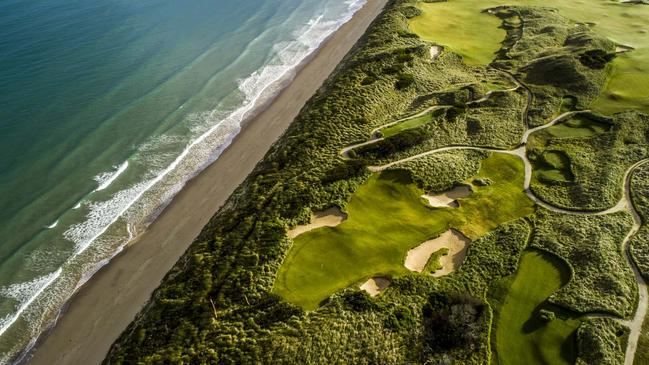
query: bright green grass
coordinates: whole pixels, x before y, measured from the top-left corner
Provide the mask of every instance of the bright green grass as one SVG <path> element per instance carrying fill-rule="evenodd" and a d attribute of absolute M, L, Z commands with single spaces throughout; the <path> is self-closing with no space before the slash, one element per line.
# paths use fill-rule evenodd
<path fill-rule="evenodd" d="M 440 262 L 441 258 L 449 254 L 449 248 L 444 247 L 439 250 L 434 252 L 430 257 L 424 268 L 424 272 L 432 274 L 439 270 L 443 267 Z"/>
<path fill-rule="evenodd" d="M 465 57 L 467 63 L 478 64 L 487 64 L 493 59 L 493 55 L 504 37 L 504 31 L 496 28 L 501 24 L 497 18 L 481 12 L 482 9 L 503 5 L 523 5 L 552 7 L 557 8 L 562 15 L 577 22 L 587 22 L 595 24 L 593 31 L 620 44 L 635 47 L 633 51 L 618 56 L 612 63 L 612 73 L 605 89 L 592 106 L 596 111 L 609 114 L 631 108 L 649 112 L 649 6 L 625 4 L 618 1 L 604 0 L 481 0 L 478 5 L 475 0 L 450 0 L 442 3 L 421 3 L 417 5 L 426 13 L 412 19 L 410 23 L 411 30 L 427 40 L 445 45 Z"/>
<path fill-rule="evenodd" d="M 576 358 L 573 335 L 580 323 L 579 319 L 567 312 L 544 304 L 547 298 L 569 281 L 570 272 L 566 265 L 550 255 L 535 250 L 523 252 L 518 269 L 513 278 L 509 278 L 510 285 L 498 312 L 495 331 L 496 363 L 500 365 L 519 364 L 534 365 L 538 364 L 548 365 L 573 364 Z M 538 312 L 540 308 L 551 309 L 556 312 L 557 318 L 547 324 L 539 319 Z"/>
<path fill-rule="evenodd" d="M 429 122 L 433 119 L 430 113 L 411 119 L 409 119 L 391 126 L 380 130 L 383 137 L 389 137 L 399 133 L 405 130 L 415 128 L 420 126 Z"/>
<path fill-rule="evenodd" d="M 611 126 L 606 124 L 583 118 L 573 118 L 543 130 L 553 138 L 575 138 L 590 137 L 600 133 L 604 133 L 610 130 Z"/>
<path fill-rule="evenodd" d="M 479 11 L 485 8 L 482 4 L 478 5 L 475 1 L 466 1 L 462 2 L 448 1 L 450 2 L 428 3 L 421 2 L 416 5 L 425 13 L 412 19 L 410 23 L 410 29 L 424 39 L 442 45 L 463 56 L 465 63 L 472 65 L 487 65 L 493 60 L 500 47 L 500 42 L 504 40 L 506 33 L 503 29 L 499 29 L 500 19 Z"/>
<path fill-rule="evenodd" d="M 612 63 L 612 68 L 611 75 L 604 91 L 597 100 L 593 103 L 592 108 L 604 114 L 611 114 L 629 109 L 637 109 L 645 112 L 649 112 L 649 48 L 629 52 L 615 59 Z M 645 38 L 649 39 L 649 34 L 645 34 Z"/>
<path fill-rule="evenodd" d="M 524 176 L 523 164 L 517 157 L 503 154 L 494 154 L 483 161 L 480 172 L 475 178 L 488 178 L 493 182 L 490 186 L 474 187 L 474 192 L 470 197 L 461 199 L 461 208 L 430 208 L 421 201 L 422 190 L 415 185 L 405 171 L 389 171 L 374 175 L 355 192 L 347 207 L 348 219 L 337 227 L 327 227 L 314 230 L 297 237 L 277 275 L 273 291 L 289 301 L 306 309 L 316 309 L 320 302 L 339 290 L 374 275 L 398 275 L 408 272 L 403 265 L 407 251 L 424 241 L 436 237 L 452 226 L 474 240 L 502 223 L 533 213 L 533 204 L 522 190 Z"/>

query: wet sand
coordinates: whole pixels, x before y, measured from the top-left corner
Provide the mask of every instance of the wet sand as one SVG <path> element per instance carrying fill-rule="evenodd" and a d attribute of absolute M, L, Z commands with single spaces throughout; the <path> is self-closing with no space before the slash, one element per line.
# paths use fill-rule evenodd
<path fill-rule="evenodd" d="M 302 68 L 288 87 L 282 91 L 268 107 L 246 125 L 230 146 L 220 158 L 188 183 L 151 225 L 148 230 L 91 278 L 70 300 L 65 311 L 51 330 L 41 336 L 27 363 L 32 364 L 80 364 L 89 365 L 101 363 L 112 344 L 146 303 L 167 272 L 185 251 L 204 226 L 231 194 L 244 180 L 293 120 L 305 103 L 316 91 L 365 31 L 367 27 L 380 12 L 388 0 L 368 0 L 367 4 L 333 35 Z"/>

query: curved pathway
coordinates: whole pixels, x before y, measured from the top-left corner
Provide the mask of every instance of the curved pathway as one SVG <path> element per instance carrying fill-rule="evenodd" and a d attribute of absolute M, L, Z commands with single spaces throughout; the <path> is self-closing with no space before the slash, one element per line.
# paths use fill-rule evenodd
<path fill-rule="evenodd" d="M 455 145 L 438 148 L 378 166 L 367 166 L 371 172 L 379 172 L 399 164 L 442 152 L 458 150 L 473 150 L 507 154 L 517 156 L 523 161 L 525 170 L 524 189 L 528 197 L 535 203 L 544 208 L 557 213 L 576 215 L 605 215 L 625 211 L 629 212 L 633 218 L 633 226 L 622 242 L 621 247 L 629 266 L 633 271 L 638 287 L 638 305 L 632 318 L 628 320 L 601 314 L 587 315 L 593 318 L 611 318 L 628 327 L 630 331 L 625 352 L 625 365 L 633 365 L 636 350 L 645 317 L 649 308 L 649 291 L 646 283 L 632 257 L 629 242 L 642 226 L 642 220 L 633 203 L 631 192 L 631 180 L 634 170 L 644 164 L 649 162 L 649 158 L 637 162 L 627 169 L 623 178 L 622 197 L 616 205 L 608 209 L 599 211 L 569 210 L 555 206 L 542 200 L 535 195 L 530 188 L 533 171 L 532 165 L 526 154 L 526 145 L 530 136 L 534 133 L 552 126 L 576 114 L 591 112 L 589 110 L 573 111 L 562 113 L 548 123 L 534 128 L 529 128 L 528 114 L 532 99 L 532 91 L 508 71 L 496 69 L 506 74 L 516 83 L 516 87 L 502 91 L 511 92 L 523 87 L 527 93 L 527 104 L 522 119 L 526 129 L 517 148 L 508 150 L 489 147 L 480 147 L 468 145 Z M 436 108 L 449 107 L 447 106 L 434 106 L 412 116 L 389 123 L 373 130 L 371 140 L 344 148 L 340 153 L 344 159 L 349 159 L 348 152 L 356 148 L 378 142 L 384 139 L 376 135 L 379 130 L 413 118 L 419 117 Z M 481 102 L 488 99 L 494 92 L 489 92 L 482 98 L 466 104 Z"/>

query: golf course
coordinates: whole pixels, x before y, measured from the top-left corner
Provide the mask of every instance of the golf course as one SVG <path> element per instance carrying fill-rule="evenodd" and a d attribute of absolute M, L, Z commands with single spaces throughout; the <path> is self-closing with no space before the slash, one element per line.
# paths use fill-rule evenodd
<path fill-rule="evenodd" d="M 649 164 L 649 6 L 645 1 L 623 2 L 604 0 L 548 1 L 457 0 L 437 1 L 391 0 L 363 37 L 210 224 L 157 292 L 154 302 L 113 348 L 110 358 L 126 362 L 135 359 L 194 359 L 194 354 L 215 349 L 214 358 L 229 363 L 490 364 L 504 365 L 595 364 L 642 364 L 649 352 L 648 293 L 649 266 L 647 173 Z M 158 339 L 161 332 L 174 340 Z"/>

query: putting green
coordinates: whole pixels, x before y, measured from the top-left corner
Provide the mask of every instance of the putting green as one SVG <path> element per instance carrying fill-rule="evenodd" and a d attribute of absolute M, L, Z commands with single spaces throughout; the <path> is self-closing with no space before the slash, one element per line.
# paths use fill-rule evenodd
<path fill-rule="evenodd" d="M 504 280 L 510 284 L 499 309 L 496 321 L 495 340 L 496 350 L 495 363 L 501 365 L 516 365 L 521 364 L 534 365 L 539 364 L 548 365 L 573 364 L 576 358 L 573 335 L 581 321 L 567 311 L 544 304 L 547 298 L 567 283 L 570 277 L 570 271 L 562 261 L 548 254 L 534 250 L 524 252 L 517 271 L 513 277 Z M 539 309 L 553 310 L 557 317 L 548 323 L 540 319 Z"/>
<path fill-rule="evenodd" d="M 575 138 L 590 137 L 598 134 L 607 132 L 611 129 L 612 125 L 584 118 L 576 117 L 543 130 L 553 138 Z"/>
<path fill-rule="evenodd" d="M 426 205 L 420 197 L 423 193 L 412 181 L 406 171 L 388 171 L 374 175 L 358 189 L 351 199 L 347 208 L 348 220 L 335 227 L 320 228 L 303 234 L 297 237 L 277 275 L 273 291 L 285 299 L 306 309 L 316 309 L 320 302 L 339 290 L 369 277 L 377 275 L 399 275 L 409 272 L 403 265 L 408 250 L 429 239 L 436 237 L 451 227 L 462 232 L 471 239 L 477 238 L 503 223 L 533 213 L 533 204 L 523 192 L 524 171 L 522 162 L 517 157 L 503 154 L 494 154 L 482 162 L 482 166 L 476 178 L 490 179 L 493 183 L 483 187 L 473 186 L 474 192 L 470 197 L 461 199 L 461 208 L 432 208 Z"/>
<path fill-rule="evenodd" d="M 450 0 L 446 2 L 434 3 L 418 3 L 418 7 L 425 13 L 410 20 L 410 29 L 424 39 L 444 45 L 464 56 L 467 63 L 480 65 L 488 64 L 493 58 L 493 54 L 498 48 L 505 35 L 504 31 L 498 28 L 501 20 L 480 11 L 488 8 L 504 5 L 539 6 L 556 8 L 564 16 L 576 22 L 586 22 L 594 25 L 592 29 L 597 33 L 619 44 L 629 46 L 636 49 L 620 55 L 612 62 L 611 73 L 605 89 L 592 106 L 594 110 L 608 114 L 628 109 L 637 109 L 649 112 L 649 6 L 624 3 L 620 1 L 600 0 L 578 0 L 574 1 L 556 0 L 481 0 L 478 5 L 474 0 Z"/>
<path fill-rule="evenodd" d="M 423 10 L 423 14 L 414 18 L 410 22 L 410 29 L 424 39 L 442 45 L 463 56 L 465 63 L 472 65 L 487 65 L 495 58 L 495 54 L 500 48 L 500 44 L 505 38 L 506 32 L 499 28 L 501 21 L 496 17 L 479 11 L 486 8 L 482 4 L 478 5 L 475 1 L 447 1 L 449 2 L 427 3 L 421 2 L 416 5 Z"/>

